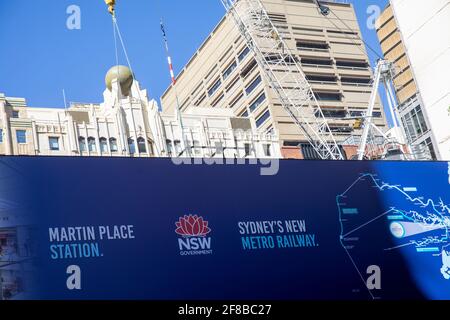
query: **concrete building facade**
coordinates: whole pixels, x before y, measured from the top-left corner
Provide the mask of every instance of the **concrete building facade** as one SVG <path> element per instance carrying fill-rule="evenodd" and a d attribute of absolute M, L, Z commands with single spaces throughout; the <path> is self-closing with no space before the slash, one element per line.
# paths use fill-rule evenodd
<path fill-rule="evenodd" d="M 418 92 L 418 98 L 416 102 L 412 101 L 409 105 L 407 100 L 401 108 L 406 116 L 409 112 L 413 126 L 406 118 L 405 124 L 406 128 L 410 127 L 413 136 L 424 137 L 427 145 L 432 145 L 436 158 L 440 160 L 450 160 L 450 87 L 446 71 L 450 69 L 450 37 L 448 33 L 450 29 L 450 0 L 435 0 L 431 1 L 409 0 L 391 0 L 390 5 L 385 12 L 387 23 L 393 25 L 389 28 L 399 31 L 392 37 L 387 30 L 381 33 L 389 38 L 395 48 L 387 52 L 388 58 L 396 49 L 405 51 L 410 67 L 407 71 L 400 74 L 398 79 L 403 78 L 410 83 L 408 90 L 399 90 L 399 97 L 400 103 L 414 91 Z M 417 105 L 421 105 L 419 113 L 423 113 L 424 123 L 430 131 L 429 137 L 422 133 L 423 124 L 417 121 Z M 401 41 L 402 45 L 394 46 Z"/>
<path fill-rule="evenodd" d="M 377 33 L 383 53 L 386 59 L 394 63 L 396 71 L 396 75 L 393 80 L 394 88 L 398 102 L 398 115 L 405 132 L 408 143 L 411 146 L 413 154 L 418 158 L 429 159 L 437 159 L 437 145 L 430 124 L 426 110 L 424 110 L 422 98 L 414 77 L 414 75 L 404 42 L 400 31 L 391 5 L 388 5 L 382 13 L 376 23 Z"/>
<path fill-rule="evenodd" d="M 363 116 L 366 111 L 371 91 L 372 73 L 356 16 L 352 5 L 330 1 L 325 3 L 337 15 L 322 16 L 313 1 L 261 0 L 270 17 L 301 66 L 314 91 L 338 143 L 342 143 L 351 136 L 360 136 L 363 130 L 354 127 L 353 122 L 341 118 Z M 169 87 L 163 95 L 161 101 L 163 110 L 172 112 L 177 104 L 177 94 L 181 110 L 193 107 L 204 107 L 218 109 L 230 109 L 235 116 L 248 117 L 258 132 L 274 132 L 279 136 L 283 155 L 289 157 L 307 158 L 312 156 L 308 145 L 301 132 L 278 101 L 275 92 L 267 83 L 263 71 L 259 66 L 236 27 L 231 16 L 225 16 L 195 53 L 177 77 L 176 94 L 173 87 Z M 375 106 L 374 121 L 382 130 L 386 130 L 386 121 L 382 105 L 379 98 Z M 302 151 L 297 150 L 300 144 Z"/>
<path fill-rule="evenodd" d="M 0 155 L 73 156 L 172 157 L 280 158 L 278 137 L 273 133 L 259 133 L 253 129 L 249 120 L 233 116 L 230 110 L 214 110 L 202 108 L 185 109 L 180 120 L 176 113 L 160 112 L 156 101 L 148 97 L 146 90 L 141 89 L 138 81 L 113 79 L 103 95 L 104 100 L 101 104 L 85 103 L 73 103 L 67 108 L 29 108 L 23 98 L 10 98 L 0 94 Z"/>

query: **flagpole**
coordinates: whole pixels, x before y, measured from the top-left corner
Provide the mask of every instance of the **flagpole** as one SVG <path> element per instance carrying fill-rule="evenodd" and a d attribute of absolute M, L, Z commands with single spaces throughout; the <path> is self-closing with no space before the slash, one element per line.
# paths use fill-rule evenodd
<path fill-rule="evenodd" d="M 171 86 L 174 91 L 176 100 L 176 115 L 178 123 L 180 127 L 181 134 L 182 152 L 180 155 L 185 151 L 187 152 L 188 156 L 190 156 L 189 148 L 185 140 L 184 129 L 181 110 L 177 91 L 176 86 L 176 80 L 173 68 L 172 58 L 171 57 L 168 42 L 167 36 L 162 18 L 161 21 L 161 29 L 165 47 L 171 80 Z"/>

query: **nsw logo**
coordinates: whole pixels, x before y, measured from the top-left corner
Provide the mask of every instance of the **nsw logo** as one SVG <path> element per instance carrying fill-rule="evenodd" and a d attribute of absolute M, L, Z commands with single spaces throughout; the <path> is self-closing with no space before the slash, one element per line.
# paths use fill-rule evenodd
<path fill-rule="evenodd" d="M 176 222 L 176 234 L 179 235 L 178 244 L 181 255 L 203 255 L 212 254 L 211 245 L 211 237 L 207 237 L 211 232 L 208 221 L 205 221 L 203 217 L 196 215 L 185 215 Z"/>

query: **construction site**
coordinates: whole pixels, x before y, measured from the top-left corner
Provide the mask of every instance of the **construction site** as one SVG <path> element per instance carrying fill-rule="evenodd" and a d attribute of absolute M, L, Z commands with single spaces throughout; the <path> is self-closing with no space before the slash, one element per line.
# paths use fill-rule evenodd
<path fill-rule="evenodd" d="M 0 94 L 0 111 L 4 118 L 0 153 L 6 155 L 49 155 L 92 156 L 270 158 L 340 160 L 445 160 L 440 155 L 429 118 L 421 109 L 412 116 L 404 112 L 407 103 L 420 104 L 418 90 L 410 89 L 412 78 L 406 53 L 398 48 L 398 41 L 392 42 L 392 31 L 394 20 L 389 6 L 379 19 L 377 30 L 386 58 L 363 39 L 353 4 L 344 1 L 231 0 L 222 2 L 226 14 L 179 73 L 175 74 L 165 27 L 161 19 L 161 28 L 171 81 L 159 102 L 148 95 L 138 82 L 119 26 L 115 0 L 104 0 L 112 18 L 116 63 L 106 75 L 106 86 L 103 103 L 85 103 L 67 102 L 64 94 L 64 108 L 30 108 L 24 98 L 11 98 Z M 368 50 L 379 57 L 375 65 L 371 65 Z M 404 88 L 405 82 L 411 92 L 405 97 Z"/>
<path fill-rule="evenodd" d="M 0 300 L 105 300 L 208 301 L 212 300 L 291 301 L 293 310 L 298 308 L 296 300 L 347 300 L 450 299 L 450 199 L 450 88 L 444 71 L 450 68 L 450 37 L 441 36 L 442 30 L 450 30 L 450 0 L 379 0 L 380 12 L 368 18 L 369 10 L 358 2 L 342 0 L 215 0 L 221 16 L 198 45 L 189 44 L 194 50 L 177 54 L 184 47 L 171 44 L 201 37 L 182 29 L 188 40 L 172 36 L 170 19 L 160 18 L 147 26 L 156 26 L 158 38 L 145 39 L 147 28 L 129 28 L 131 22 L 143 22 L 128 10 L 137 3 L 124 0 L 97 0 L 86 32 L 65 30 L 37 39 L 40 56 L 11 44 L 1 54 L 12 52 L 19 62 L 0 57 L 0 69 L 17 68 L 24 72 L 0 84 L 0 90 L 28 90 L 23 74 L 32 79 L 30 106 L 25 97 L 0 96 Z M 40 85 L 60 86 L 68 78 L 83 90 L 73 96 L 101 97 L 95 102 L 73 102 L 62 88 L 60 107 L 35 107 L 36 97 L 49 99 Z M 56 70 L 81 53 L 77 45 L 96 41 L 97 49 L 89 51 L 73 73 Z M 138 61 L 148 56 L 149 47 L 165 77 L 151 75 Z M 177 308 L 179 317 L 193 312 L 220 313 L 220 309 L 197 309 L 187 304 Z M 256 315 L 255 305 L 232 305 L 234 315 Z M 54 39 L 64 33 L 67 42 L 44 44 L 44 40 Z M 50 54 L 61 55 L 57 47 L 68 53 L 57 64 Z M 67 12 L 75 18 L 81 9 L 73 4 Z M 130 51 L 129 36 L 140 38 Z M 31 57 L 39 72 L 23 62 Z M 104 76 L 92 71 L 100 61 Z M 40 23 L 51 26 L 51 15 Z M 77 50 L 65 48 L 72 41 Z M 24 13 L 19 5 L 12 13 Z M 151 88 L 160 83 L 159 92 Z"/>

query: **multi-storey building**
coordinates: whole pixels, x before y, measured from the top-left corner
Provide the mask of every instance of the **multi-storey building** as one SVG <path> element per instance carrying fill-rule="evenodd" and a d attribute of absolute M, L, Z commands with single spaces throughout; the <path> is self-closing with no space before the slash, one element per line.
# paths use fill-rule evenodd
<path fill-rule="evenodd" d="M 148 98 L 147 91 L 140 88 L 138 81 L 134 80 L 129 69 L 125 67 L 113 67 L 107 74 L 107 87 L 104 92 L 104 102 L 99 104 L 87 103 L 73 103 L 67 108 L 28 108 L 24 99 L 10 98 L 0 95 L 0 155 L 82 156 L 181 157 L 276 158 L 281 157 L 278 138 L 274 133 L 258 133 L 252 126 L 248 119 L 235 117 L 230 110 L 214 110 L 202 108 L 186 108 L 181 116 L 174 113 L 161 113 L 155 100 Z"/>
<path fill-rule="evenodd" d="M 33 254 L 34 246 L 31 240 L 30 235 L 27 218 L 15 211 L 15 205 L 11 201 L 0 198 L 0 300 L 16 298 L 24 292 L 24 281 L 29 281 L 30 272 L 29 271 L 31 267 L 28 261 Z M 2 165 L 2 171 L 11 174 L 8 169 L 5 169 Z"/>
<path fill-rule="evenodd" d="M 392 7 L 388 5 L 376 22 L 377 33 L 383 53 L 386 59 L 394 63 L 396 71 L 396 75 L 393 82 L 398 102 L 398 117 L 405 132 L 408 143 L 412 148 L 413 153 L 417 158 L 432 159 L 436 159 L 436 144 L 427 114 L 423 107 L 422 98 L 415 80 L 405 45 L 400 31 L 397 24 Z"/>
<path fill-rule="evenodd" d="M 352 4 L 330 1 L 325 3 L 334 13 L 326 17 L 320 14 L 314 1 L 262 0 L 268 14 L 309 80 L 325 116 L 329 119 L 329 125 L 338 143 L 342 143 L 351 136 L 360 136 L 362 131 L 343 117 L 363 117 L 367 109 L 371 91 L 372 75 L 367 54 Z M 186 65 L 177 77 L 176 90 L 172 87 L 168 88 L 161 98 L 163 110 L 173 112 L 177 104 L 177 95 L 181 110 L 193 107 L 208 107 L 218 109 L 231 109 L 236 116 L 248 117 L 259 132 L 274 132 L 279 134 L 283 156 L 304 158 L 315 157 L 301 131 L 281 105 L 274 91 L 267 83 L 264 74 L 235 25 L 232 17 L 227 15 L 219 23 Z M 382 106 L 378 98 L 375 108 L 374 123 L 382 129 L 386 130 L 386 121 Z M 300 145 L 303 152 L 297 151 Z"/>

